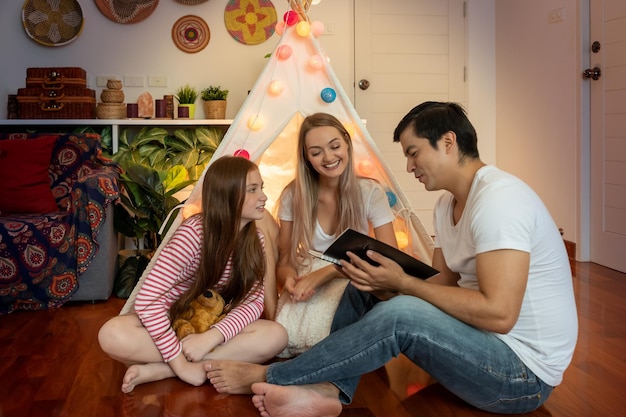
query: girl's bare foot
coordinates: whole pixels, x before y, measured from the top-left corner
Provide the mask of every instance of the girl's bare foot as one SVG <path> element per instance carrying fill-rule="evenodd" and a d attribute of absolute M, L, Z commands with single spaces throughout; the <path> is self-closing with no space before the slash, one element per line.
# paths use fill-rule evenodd
<path fill-rule="evenodd" d="M 264 382 L 266 377 L 266 366 L 242 362 L 226 360 L 208 360 L 205 365 L 205 369 L 207 372 L 207 378 L 218 393 L 239 394 L 252 394 L 251 385 L 256 382 Z"/>
<path fill-rule="evenodd" d="M 175 374 L 167 364 L 163 363 L 150 363 L 148 364 L 139 364 L 131 365 L 127 370 L 123 378 L 123 382 L 121 388 L 122 392 L 127 393 L 131 392 L 136 386 L 141 384 L 160 380 L 175 376 Z"/>
<path fill-rule="evenodd" d="M 336 417 L 342 412 L 342 406 L 338 397 L 339 391 L 334 385 L 327 383 L 308 385 L 281 386 L 264 383 L 252 384 L 253 398 L 253 403 L 260 413 L 261 417 Z"/>

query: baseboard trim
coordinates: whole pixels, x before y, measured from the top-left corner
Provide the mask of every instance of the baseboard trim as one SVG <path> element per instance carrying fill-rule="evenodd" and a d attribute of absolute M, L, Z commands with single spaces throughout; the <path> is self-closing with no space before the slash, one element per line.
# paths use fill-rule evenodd
<path fill-rule="evenodd" d="M 568 256 L 569 260 L 571 261 L 575 261 L 576 257 L 576 244 L 577 243 L 566 240 L 564 240 L 564 242 Z"/>

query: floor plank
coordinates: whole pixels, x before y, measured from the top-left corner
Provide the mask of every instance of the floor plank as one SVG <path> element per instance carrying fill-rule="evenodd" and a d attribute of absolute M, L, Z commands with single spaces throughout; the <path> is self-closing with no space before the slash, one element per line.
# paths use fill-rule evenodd
<path fill-rule="evenodd" d="M 0 351 L 3 359 L 0 363 L 0 417 L 35 417 L 96 416 L 100 417 L 215 416 L 249 417 L 259 415 L 247 395 L 218 395 L 209 384 L 193 388 L 176 378 L 138 386 L 130 395 L 120 392 L 121 380 L 125 370 L 123 365 L 107 357 L 100 349 L 97 342 L 97 331 L 106 320 L 119 312 L 125 301 L 113 297 L 106 302 L 90 303 L 70 303 L 56 310 L 32 312 L 19 311 L 0 318 Z M 565 374 L 563 384 L 557 388 L 542 408 L 526 416 L 534 417 L 623 416 L 626 405 L 626 313 L 626 275 L 591 263 L 574 263 L 574 283 L 579 317 L 579 339 L 572 364 Z M 393 360 L 385 367 L 364 376 L 352 404 L 344 408 L 341 417 L 486 417 L 495 415 L 474 409 L 452 395 L 402 356 Z"/>

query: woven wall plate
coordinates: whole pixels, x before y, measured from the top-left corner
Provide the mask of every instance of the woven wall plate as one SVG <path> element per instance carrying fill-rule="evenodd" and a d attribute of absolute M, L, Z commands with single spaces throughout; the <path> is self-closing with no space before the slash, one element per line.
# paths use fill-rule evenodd
<path fill-rule="evenodd" d="M 208 45 L 210 38 L 210 31 L 206 22 L 200 17 L 192 15 L 188 15 L 182 17 L 175 22 L 172 28 L 172 38 L 176 46 L 181 50 L 188 53 L 195 53 L 201 51 Z"/>
<path fill-rule="evenodd" d="M 274 33 L 277 20 L 275 7 L 270 0 L 230 0 L 225 8 L 224 17 L 226 29 L 233 38 L 242 44 L 253 45 L 262 43 L 269 39 Z"/>
<path fill-rule="evenodd" d="M 176 2 L 187 5 L 194 5 L 206 2 L 207 0 L 175 0 Z"/>
<path fill-rule="evenodd" d="M 120 24 L 130 24 L 139 22 L 151 15 L 158 5 L 159 0 L 94 0 L 101 13 L 109 19 Z"/>
<path fill-rule="evenodd" d="M 82 30 L 84 23 L 82 10 L 77 0 L 26 0 L 23 6 L 22 13 L 22 19 L 24 28 L 29 37 L 39 43 L 46 46 L 60 46 L 71 42 L 79 36 Z"/>

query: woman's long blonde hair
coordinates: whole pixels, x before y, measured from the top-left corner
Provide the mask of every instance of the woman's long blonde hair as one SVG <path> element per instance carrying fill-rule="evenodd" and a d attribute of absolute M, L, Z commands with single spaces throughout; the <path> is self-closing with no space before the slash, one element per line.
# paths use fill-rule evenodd
<path fill-rule="evenodd" d="M 255 222 L 251 221 L 240 230 L 242 208 L 245 200 L 247 176 L 249 172 L 259 170 L 256 164 L 244 158 L 227 156 L 219 158 L 210 165 L 205 174 L 202 191 L 202 212 L 195 215 L 201 216 L 203 231 L 200 263 L 196 279 L 191 286 L 170 308 L 170 317 L 176 317 L 187 308 L 190 302 L 208 289 L 214 289 L 223 274 L 228 262 L 232 260 L 230 281 L 219 292 L 232 308 L 240 304 L 256 282 L 262 282 L 266 268 L 264 252 L 258 236 Z"/>
<path fill-rule="evenodd" d="M 306 145 L 306 136 L 312 129 L 328 126 L 336 128 L 344 139 L 348 149 L 348 159 L 346 168 L 341 176 L 336 194 L 338 205 L 338 226 L 334 236 L 338 236 L 346 228 L 359 228 L 365 214 L 358 179 L 354 168 L 352 140 L 348 131 L 338 119 L 328 113 L 316 113 L 305 118 L 300 128 L 298 140 L 297 165 L 295 179 L 287 186 L 283 192 L 292 191 L 293 223 L 292 246 L 292 262 L 299 264 L 303 261 L 310 260 L 309 250 L 315 231 L 317 219 L 318 195 L 320 175 L 308 160 Z"/>

